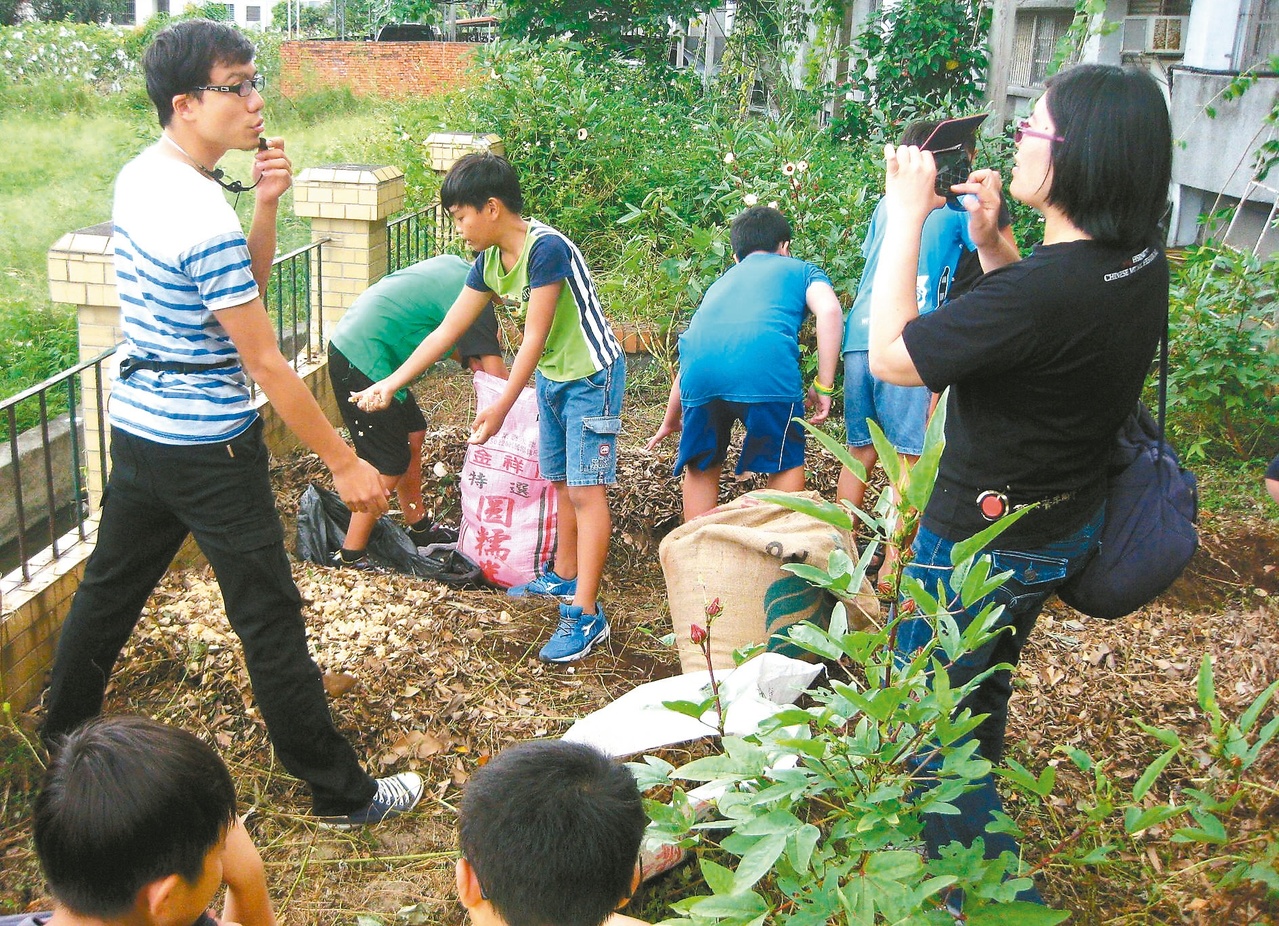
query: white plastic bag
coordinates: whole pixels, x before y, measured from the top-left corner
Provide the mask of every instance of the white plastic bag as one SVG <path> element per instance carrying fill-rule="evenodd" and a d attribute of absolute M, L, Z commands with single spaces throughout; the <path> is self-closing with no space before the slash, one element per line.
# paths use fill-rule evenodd
<path fill-rule="evenodd" d="M 538 412 L 534 389 L 525 387 L 508 415 L 501 430 L 482 445 L 468 445 L 461 476 L 461 519 L 457 549 L 479 565 L 487 579 L 505 588 L 533 580 L 553 557 L 556 540 L 556 493 L 552 483 L 542 478 L 538 461 Z M 505 387 L 506 381 L 482 372 L 473 374 L 479 410 L 492 405 Z"/>

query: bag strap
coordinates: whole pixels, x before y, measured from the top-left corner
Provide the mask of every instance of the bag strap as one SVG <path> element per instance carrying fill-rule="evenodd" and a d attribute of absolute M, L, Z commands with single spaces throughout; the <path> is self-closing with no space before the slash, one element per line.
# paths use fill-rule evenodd
<path fill-rule="evenodd" d="M 1165 322 L 1162 332 L 1160 346 L 1159 381 L 1158 398 L 1158 432 L 1161 453 L 1164 443 L 1167 397 L 1168 353 L 1169 329 L 1169 312 L 1166 307 L 1165 314 Z"/>

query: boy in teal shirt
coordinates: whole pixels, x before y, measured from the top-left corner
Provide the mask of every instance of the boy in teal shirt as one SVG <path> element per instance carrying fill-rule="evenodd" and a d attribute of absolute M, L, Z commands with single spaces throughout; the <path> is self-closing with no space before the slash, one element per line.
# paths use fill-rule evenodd
<path fill-rule="evenodd" d="M 350 399 L 363 409 L 386 408 L 394 394 L 443 355 L 496 296 L 514 302 L 525 319 L 523 342 L 513 361 L 507 387 L 497 401 L 477 414 L 469 442 L 482 444 L 498 431 L 535 367 L 539 414 L 539 461 L 542 475 L 556 485 L 559 539 L 554 566 L 528 584 L 511 589 L 512 596 L 537 595 L 568 599 L 560 604 L 557 630 L 538 655 L 548 663 L 579 660 L 610 634 L 608 624 L 597 597 L 612 527 L 605 487 L 616 482 L 616 439 L 620 430 L 625 374 L 624 353 L 603 313 L 590 273 L 576 245 L 550 226 L 521 217 L 523 203 L 517 175 L 505 159 L 486 151 L 458 159 L 441 186 L 441 201 L 469 246 L 479 252 L 463 289 L 442 323 L 394 373 Z"/>

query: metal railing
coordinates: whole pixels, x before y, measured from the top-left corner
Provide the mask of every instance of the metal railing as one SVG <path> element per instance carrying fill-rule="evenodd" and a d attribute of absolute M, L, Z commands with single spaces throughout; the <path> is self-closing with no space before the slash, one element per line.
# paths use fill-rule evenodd
<path fill-rule="evenodd" d="M 459 237 L 451 219 L 438 202 L 423 209 L 402 216 L 387 222 L 387 274 L 442 252 Z"/>
<path fill-rule="evenodd" d="M 0 402 L 0 413 L 8 423 L 9 475 L 7 491 L 14 504 L 16 537 L 8 543 L 0 573 L 8 573 L 16 546 L 17 563 L 24 582 L 30 580 L 33 544 L 42 539 L 47 527 L 48 544 L 53 560 L 60 558 L 59 539 L 74 524 L 80 540 L 86 539 L 86 490 L 81 466 L 82 428 L 85 424 L 77 392 L 80 375 L 91 369 L 97 400 L 96 426 L 100 434 L 105 432 L 103 364 L 115 353 L 113 348 Z M 68 446 L 64 460 L 55 460 L 54 442 L 50 435 L 50 396 L 65 388 L 68 417 Z M 39 429 L 41 453 L 28 455 L 27 465 L 43 465 L 43 498 L 30 498 L 24 487 L 21 438 Z M 18 408 L 33 401 L 38 407 L 38 425 L 21 435 L 18 430 Z M 58 485 L 54 470 L 64 465 L 70 476 L 70 486 Z M 106 442 L 98 440 L 99 472 L 106 473 Z M 44 512 L 34 519 L 29 517 L 29 509 L 38 503 Z M 99 497 L 104 486 L 96 486 Z M 47 548 L 42 543 L 35 552 Z"/>
<path fill-rule="evenodd" d="M 89 494 L 100 499 L 105 485 L 86 486 L 82 466 L 85 430 L 96 427 L 99 460 L 98 473 L 107 474 L 105 394 L 108 390 L 102 366 L 116 352 L 115 347 L 0 402 L 0 420 L 8 424 L 9 473 L 0 472 L 0 496 L 14 499 L 13 537 L 0 537 L 0 576 L 19 569 L 22 582 L 30 581 L 34 556 L 47 549 L 53 561 L 65 554 L 58 541 L 74 528 L 82 541 L 87 538 L 85 502 Z M 322 239 L 274 259 L 264 302 L 276 330 L 279 347 L 293 367 L 315 359 L 324 340 L 323 314 L 319 309 L 322 288 Z M 96 421 L 86 422 L 78 394 L 79 376 L 91 369 L 97 397 Z M 58 395 L 64 396 L 68 414 L 69 435 L 65 441 L 50 434 L 58 419 L 49 412 Z M 31 498 L 31 478 L 23 485 L 23 466 L 43 466 L 43 491 Z M 37 423 L 19 434 L 19 415 L 29 422 L 31 404 L 37 406 Z"/>

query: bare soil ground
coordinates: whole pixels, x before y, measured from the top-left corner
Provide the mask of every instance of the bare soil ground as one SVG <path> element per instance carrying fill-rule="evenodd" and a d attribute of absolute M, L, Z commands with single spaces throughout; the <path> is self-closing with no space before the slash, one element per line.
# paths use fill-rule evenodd
<path fill-rule="evenodd" d="M 206 568 L 172 572 L 153 596 L 113 679 L 107 709 L 141 713 L 184 726 L 215 742 L 230 765 L 245 805 L 256 808 L 249 827 L 262 849 L 277 906 L 291 923 L 459 924 L 463 915 L 453 898 L 454 806 L 469 773 L 509 742 L 560 734 L 576 719 L 643 682 L 679 671 L 674 651 L 658 640 L 671 629 L 655 544 L 679 519 L 679 485 L 668 476 L 673 447 L 648 455 L 640 449 L 662 413 L 663 378 L 649 370 L 629 392 L 620 484 L 611 497 L 617 526 L 602 599 L 614 626 L 611 645 L 574 667 L 539 664 L 535 654 L 554 626 L 551 610 L 492 591 L 457 592 L 423 580 L 295 565 L 295 577 L 305 599 L 314 655 L 325 673 L 336 719 L 377 774 L 417 768 L 429 781 L 429 798 L 410 816 L 367 832 L 343 834 L 317 829 L 306 817 L 306 790 L 274 764 L 265 729 L 253 702 L 238 643 L 227 626 L 216 585 Z M 1088 620 L 1055 601 L 1045 613 L 1022 662 L 1011 722 L 1012 755 L 1034 770 L 1061 759 L 1053 747 L 1069 743 L 1107 760 L 1111 774 L 1128 787 L 1160 748 L 1136 722 L 1174 727 L 1192 741 L 1205 726 L 1195 701 L 1195 674 L 1205 652 L 1214 659 L 1223 708 L 1236 713 L 1279 676 L 1279 526 L 1260 511 L 1244 518 L 1204 516 L 1202 549 L 1175 588 L 1138 615 L 1114 624 Z M 1165 833 L 1160 844 L 1125 844 L 1118 867 L 1082 877 L 1049 874 L 1045 895 L 1084 923 L 1279 923 L 1279 906 L 1255 889 L 1214 890 L 1205 872 L 1224 861 L 1169 848 Z M 0 729 L 0 820 L 0 913 L 48 907 L 30 843 L 27 816 L 41 770 L 25 739 L 40 720 L 39 707 Z M 433 373 L 417 388 L 429 419 L 438 427 L 425 448 L 428 501 L 445 520 L 454 512 L 470 384 L 461 376 Z M 1012 804 L 1033 853 L 1068 836 L 1080 785 L 1064 768 L 1053 804 L 1035 811 Z M 325 478 L 315 458 L 303 455 L 277 462 L 277 498 L 287 523 L 306 482 Z M 1238 823 L 1248 839 L 1273 840 L 1279 804 L 1270 790 L 1240 806 Z M 637 900 L 638 915 L 659 919 L 690 879 L 678 873 L 653 883 Z M 1269 787 L 1279 778 L 1279 756 L 1272 745 L 1254 779 Z M 835 469 L 824 460 L 809 485 L 833 492 Z M 1189 784 L 1197 769 L 1170 767 L 1164 778 L 1177 787 Z M 435 462 L 444 462 L 450 475 L 433 476 Z"/>

